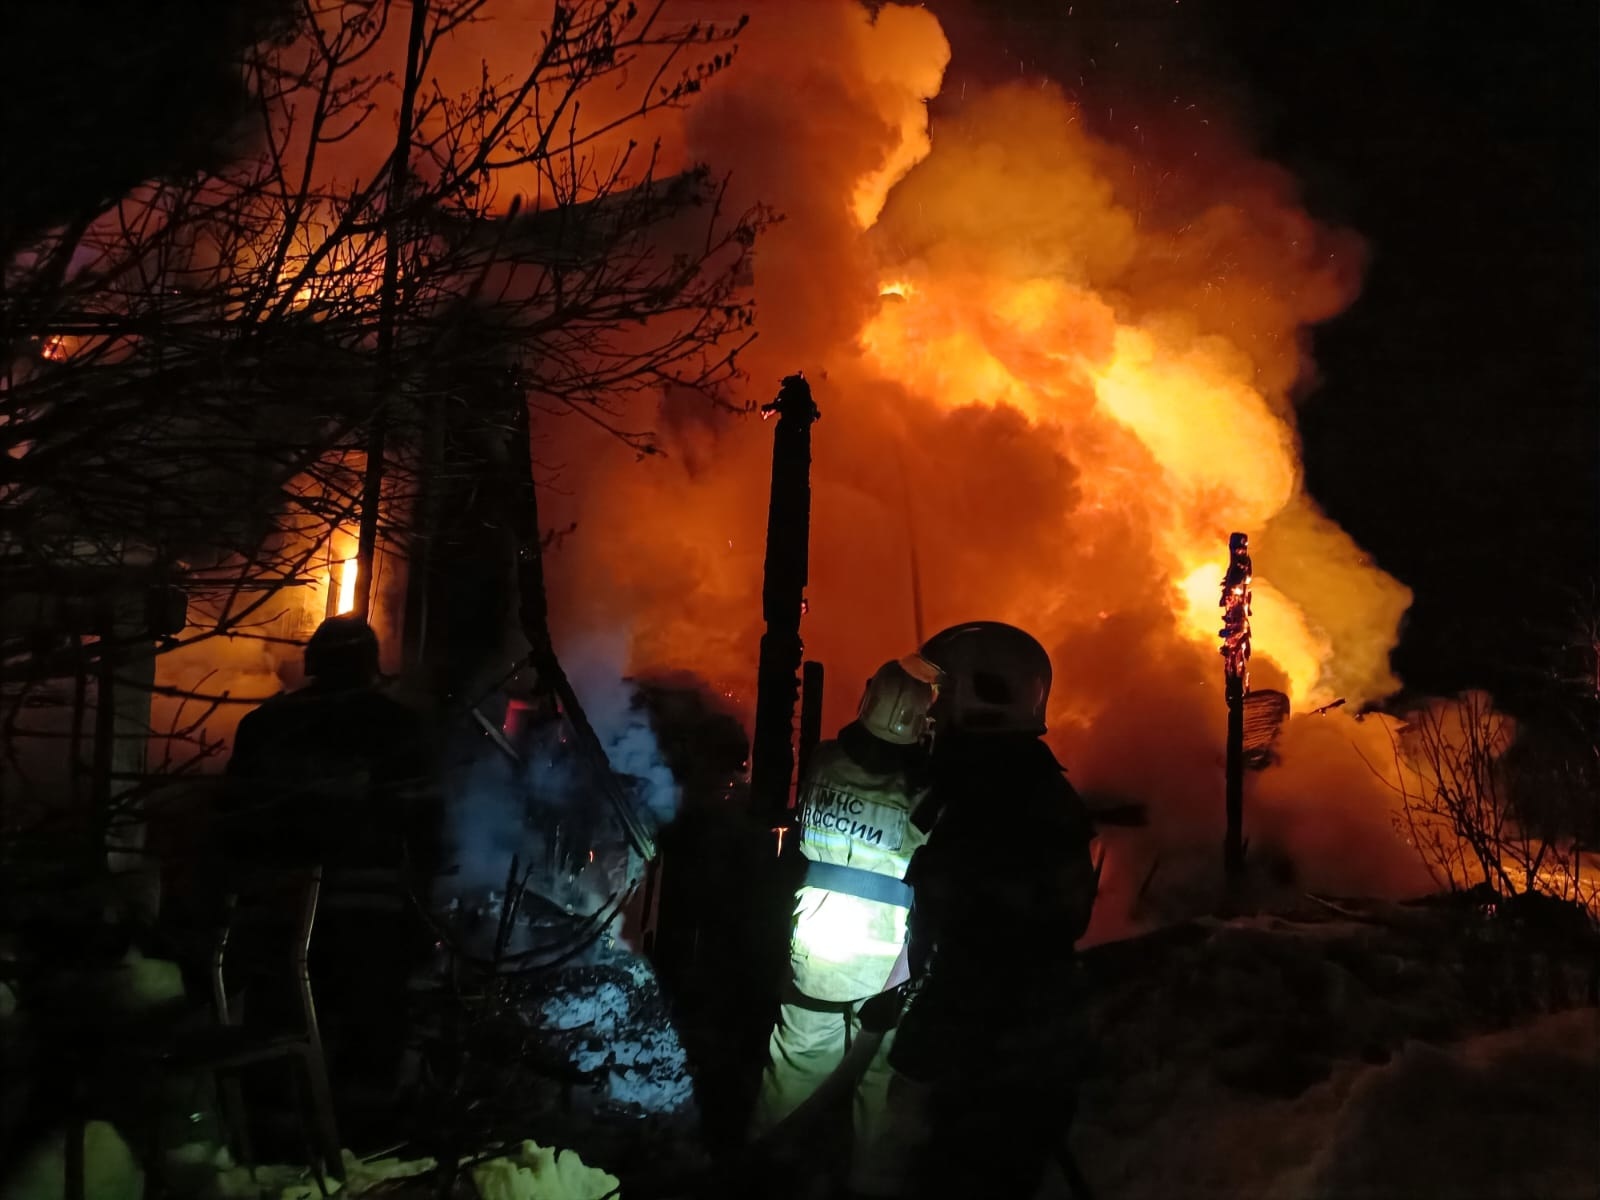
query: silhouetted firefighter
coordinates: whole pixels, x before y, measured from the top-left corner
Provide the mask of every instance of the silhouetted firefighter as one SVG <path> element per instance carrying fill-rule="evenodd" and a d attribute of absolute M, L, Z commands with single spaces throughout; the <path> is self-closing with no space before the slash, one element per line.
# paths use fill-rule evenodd
<path fill-rule="evenodd" d="M 784 378 L 777 399 L 762 409 L 764 415 L 777 414 L 764 571 L 763 612 L 766 628 L 760 644 L 758 687 L 752 749 L 751 792 L 754 809 L 761 818 L 776 825 L 785 819 L 794 764 L 794 720 L 803 647 L 800 632 L 808 574 L 810 498 L 811 425 L 821 416 L 802 373 Z"/>
<path fill-rule="evenodd" d="M 432 935 L 411 900 L 428 895 L 439 864 L 444 801 L 428 729 L 420 717 L 385 692 L 379 672 L 379 640 L 364 618 L 350 614 L 325 620 L 305 647 L 306 686 L 268 700 L 241 720 L 227 768 L 229 786 L 219 798 L 219 848 L 227 858 L 213 863 L 218 893 L 231 889 L 236 867 L 284 870 L 321 866 L 324 884 L 310 951 L 310 974 L 336 1089 L 348 1100 L 363 1097 L 363 1114 L 381 1122 L 401 1083 L 408 1034 L 407 981 L 432 958 Z M 293 998 L 287 993 L 266 994 L 253 984 L 245 1022 L 261 1019 L 264 1034 L 293 1019 Z M 231 942 L 250 963 L 264 953 L 252 928 Z"/>

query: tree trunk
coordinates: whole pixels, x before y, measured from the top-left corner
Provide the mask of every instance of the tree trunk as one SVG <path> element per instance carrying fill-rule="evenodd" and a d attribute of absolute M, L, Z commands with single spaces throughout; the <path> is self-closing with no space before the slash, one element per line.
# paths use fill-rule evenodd
<path fill-rule="evenodd" d="M 397 215 L 404 203 L 416 95 L 419 85 L 419 62 L 426 29 L 427 0 L 413 0 L 406 65 L 382 236 L 385 240 L 376 353 L 377 360 L 372 423 L 368 441 L 358 539 L 355 614 L 370 619 L 390 398 L 394 380 L 394 346 L 396 329 L 400 233 Z"/>

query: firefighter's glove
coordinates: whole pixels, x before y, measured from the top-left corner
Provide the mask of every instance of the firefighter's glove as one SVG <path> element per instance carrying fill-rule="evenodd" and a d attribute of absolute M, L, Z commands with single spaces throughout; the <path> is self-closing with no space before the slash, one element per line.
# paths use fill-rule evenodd
<path fill-rule="evenodd" d="M 903 984 L 873 996 L 862 1005 L 860 1015 L 863 1030 L 870 1033 L 883 1034 L 894 1028 L 898 1023 L 905 1004 L 909 984 Z"/>

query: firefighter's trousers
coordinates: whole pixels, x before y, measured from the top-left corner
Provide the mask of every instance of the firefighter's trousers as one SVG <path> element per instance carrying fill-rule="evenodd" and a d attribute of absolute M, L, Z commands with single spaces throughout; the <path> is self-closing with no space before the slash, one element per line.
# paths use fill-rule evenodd
<path fill-rule="evenodd" d="M 840 1064 L 861 1029 L 859 1011 L 862 1001 L 836 1003 L 811 1000 L 791 992 L 769 1039 L 769 1058 L 752 1118 L 751 1136 L 759 1136 L 778 1124 L 814 1092 Z M 894 1036 L 891 1029 L 875 1052 L 854 1092 L 849 1127 L 844 1126 L 844 1113 L 806 1135 L 817 1143 L 815 1161 L 828 1161 L 831 1169 L 841 1175 L 848 1173 L 848 1185 L 853 1192 L 869 1196 L 896 1194 L 900 1184 L 899 1156 L 892 1151 L 893 1137 L 887 1125 L 887 1093 L 891 1072 L 887 1058 Z"/>

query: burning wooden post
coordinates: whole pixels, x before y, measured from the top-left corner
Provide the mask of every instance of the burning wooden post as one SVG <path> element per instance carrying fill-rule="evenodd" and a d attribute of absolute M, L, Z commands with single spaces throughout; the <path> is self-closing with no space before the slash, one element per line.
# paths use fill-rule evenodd
<path fill-rule="evenodd" d="M 751 801 L 761 818 L 776 824 L 784 820 L 789 804 L 789 788 L 795 765 L 793 738 L 803 647 L 800 631 L 808 573 L 810 497 L 811 426 L 820 416 L 804 376 L 798 373 L 783 379 L 778 398 L 762 409 L 764 418 L 776 414 L 763 590 L 763 614 L 767 629 L 760 642 L 757 700 L 752 744 Z"/>
<path fill-rule="evenodd" d="M 1225 870 L 1229 879 L 1237 879 L 1243 871 L 1245 845 L 1242 833 L 1242 812 L 1245 696 L 1249 689 L 1250 632 L 1252 564 L 1248 551 L 1248 536 L 1240 531 L 1230 534 L 1230 565 L 1223 581 L 1219 606 L 1224 609 L 1223 628 L 1219 631 L 1225 667 L 1225 693 L 1228 710 L 1226 762 L 1226 807 Z"/>

